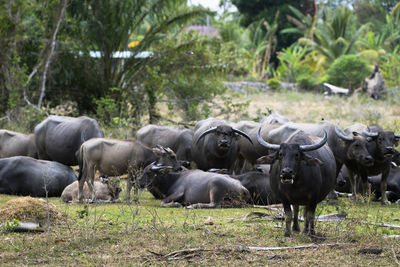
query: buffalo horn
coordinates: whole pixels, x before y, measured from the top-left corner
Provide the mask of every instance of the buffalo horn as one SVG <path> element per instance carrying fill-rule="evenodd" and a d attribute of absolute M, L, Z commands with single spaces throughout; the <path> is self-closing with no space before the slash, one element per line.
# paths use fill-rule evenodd
<path fill-rule="evenodd" d="M 396 139 L 400 139 L 400 134 L 394 134 L 394 135 Z"/>
<path fill-rule="evenodd" d="M 174 167 L 162 165 L 160 164 L 155 164 L 157 165 L 153 165 L 151 168 L 151 170 L 156 170 L 167 169 L 171 169 Z"/>
<path fill-rule="evenodd" d="M 377 137 L 379 133 L 372 132 L 364 130 L 363 132 L 364 134 L 365 135 L 369 137 Z"/>
<path fill-rule="evenodd" d="M 203 132 L 199 137 L 196 142 L 196 144 L 198 143 L 201 138 L 210 133 L 216 130 L 217 128 L 218 127 L 213 127 Z"/>
<path fill-rule="evenodd" d="M 243 136 L 247 139 L 248 139 L 251 144 L 253 144 L 253 143 L 249 136 L 245 133 L 237 129 L 233 128 L 232 129 L 234 132 Z"/>
<path fill-rule="evenodd" d="M 260 132 L 261 134 L 261 127 L 260 127 L 257 134 L 257 140 L 260 144 L 268 149 L 272 150 L 277 151 L 280 149 L 280 145 L 275 144 L 271 144 L 262 139 Z"/>
<path fill-rule="evenodd" d="M 352 141 L 355 139 L 352 137 L 346 136 L 339 128 L 338 126 L 335 126 L 335 131 L 338 137 L 340 137 L 342 140 L 347 141 Z"/>
<path fill-rule="evenodd" d="M 305 152 L 315 150 L 323 146 L 327 141 L 327 134 L 325 130 L 324 131 L 324 135 L 321 141 L 318 143 L 310 145 L 300 145 L 299 148 L 300 150 Z"/>

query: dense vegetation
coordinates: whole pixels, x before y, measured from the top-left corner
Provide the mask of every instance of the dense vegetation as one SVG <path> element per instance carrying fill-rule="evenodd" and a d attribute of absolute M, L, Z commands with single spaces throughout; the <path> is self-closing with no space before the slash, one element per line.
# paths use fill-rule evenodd
<path fill-rule="evenodd" d="M 27 132 L 47 114 L 73 115 L 88 114 L 97 118 L 109 127 L 131 129 L 149 122 L 169 123 L 164 111 L 160 110 L 159 103 L 165 103 L 169 111 L 180 114 L 178 121 L 186 123 L 209 116 L 214 106 L 210 104 L 210 99 L 224 94 L 223 81 L 248 80 L 266 82 L 273 88 L 279 89 L 282 82 L 297 83 L 302 89 L 320 92 L 320 85 L 326 81 L 353 89 L 358 88 L 366 73 L 378 64 L 390 92 L 397 93 L 400 85 L 400 5 L 395 1 L 358 0 L 292 1 L 224 1 L 224 5 L 236 5 L 238 12 L 225 12 L 218 16 L 200 7 L 189 6 L 185 0 L 155 0 L 96 1 L 54 0 L 45 2 L 34 0 L 20 1 L 2 1 L 0 11 L 0 114 L 4 127 L 18 127 Z M 203 25 L 208 22 L 219 30 L 218 37 L 205 36 L 193 31 L 185 32 L 186 25 Z M 229 110 L 236 107 L 225 96 L 220 108 Z M 349 72 L 345 69 L 355 65 L 359 66 L 357 71 Z M 114 54 L 119 51 L 130 51 L 122 57 Z M 351 55 L 351 62 L 341 59 Z"/>

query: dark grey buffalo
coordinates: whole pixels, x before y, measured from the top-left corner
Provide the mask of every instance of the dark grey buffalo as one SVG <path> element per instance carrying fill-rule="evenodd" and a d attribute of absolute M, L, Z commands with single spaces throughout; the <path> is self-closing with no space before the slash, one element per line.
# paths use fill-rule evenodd
<path fill-rule="evenodd" d="M 382 192 L 381 203 L 384 205 L 390 204 L 386 196 L 386 181 L 390 171 L 390 168 L 393 157 L 396 153 L 394 146 L 398 145 L 398 141 L 400 136 L 391 131 L 385 131 L 378 125 L 367 126 L 359 123 L 356 128 L 351 128 L 351 130 L 361 132 L 371 141 L 368 144 L 367 148 L 373 159 L 373 164 L 370 166 L 360 166 L 359 164 L 353 167 L 347 166 L 348 167 L 352 183 L 354 185 L 358 184 L 358 178 L 360 179 L 363 185 L 361 193 L 366 194 L 368 176 L 381 175 L 380 191 Z M 353 194 L 357 193 L 357 187 L 353 186 Z"/>
<path fill-rule="evenodd" d="M 80 148 L 79 153 L 79 174 L 78 178 L 79 182 L 79 195 L 78 199 L 81 204 L 83 201 L 83 189 L 85 182 L 88 184 L 91 195 L 91 200 L 95 200 L 95 196 L 93 188 L 94 184 L 94 178 L 96 170 L 105 175 L 114 176 L 119 176 L 124 174 L 128 174 L 126 198 L 128 203 L 130 200 L 130 193 L 136 172 L 143 168 L 155 160 L 156 156 L 151 148 L 150 148 L 136 140 L 121 140 L 105 138 L 93 138 L 83 143 Z"/>
<path fill-rule="evenodd" d="M 247 189 L 241 185 L 239 181 L 233 179 L 226 175 L 198 170 L 189 170 L 185 168 L 177 167 L 178 161 L 167 163 L 159 159 L 145 168 L 142 174 L 137 181 L 139 188 L 146 188 L 157 198 L 162 199 L 161 206 L 165 207 L 178 206 L 187 206 L 187 208 L 218 208 L 227 205 L 231 206 L 236 204 L 240 204 L 245 201 L 250 197 Z M 170 150 L 166 153 L 173 159 L 173 151 Z"/>
<path fill-rule="evenodd" d="M 390 171 L 386 181 L 387 185 L 386 190 L 386 196 L 388 200 L 389 201 L 394 202 L 399 200 L 400 198 L 400 168 L 396 165 L 392 165 L 390 169 Z M 375 199 L 379 199 L 379 197 L 382 197 L 381 184 L 382 178 L 382 174 L 374 176 L 368 177 L 368 180 L 371 184 L 371 190 L 375 195 Z"/>
<path fill-rule="evenodd" d="M 34 135 L 32 134 L 27 135 L 25 134 L 7 130 L 0 130 L 0 158 L 3 158 L 17 156 L 28 156 L 33 158 L 37 158 L 37 151 L 35 143 Z"/>
<path fill-rule="evenodd" d="M 213 168 L 227 169 L 231 172 L 233 171 L 235 160 L 236 162 L 238 148 L 237 139 L 241 136 L 245 137 L 251 144 L 252 142 L 248 135 L 232 126 L 227 121 L 211 118 L 197 122 L 195 129 L 191 150 L 193 160 L 199 169 L 206 170 Z"/>
<path fill-rule="evenodd" d="M 265 168 L 257 168 L 257 171 L 252 171 L 237 175 L 231 175 L 232 178 L 240 181 L 241 184 L 249 191 L 250 195 L 250 199 L 249 203 L 256 205 L 269 205 L 274 204 L 281 203 L 280 199 L 276 195 L 271 188 L 270 184 L 269 165 L 265 165 Z"/>
<path fill-rule="evenodd" d="M 0 194 L 20 195 L 36 197 L 55 197 L 61 195 L 65 187 L 77 180 L 77 178 L 73 170 L 69 167 L 57 162 L 39 160 L 24 156 L 17 156 L 8 158 L 0 159 Z"/>
<path fill-rule="evenodd" d="M 50 160 L 59 162 L 69 166 L 73 166 L 79 164 L 76 155 L 82 143 L 92 138 L 99 137 L 103 137 L 103 133 L 96 120 L 88 117 L 83 116 L 78 118 L 59 116 L 50 116 L 34 128 L 36 146 L 38 151 L 38 155 L 40 159 Z"/>
<path fill-rule="evenodd" d="M 335 173 L 336 168 L 333 154 L 328 145 L 325 145 L 327 141 L 326 131 L 322 140 L 316 137 L 306 134 L 302 131 L 296 131 L 284 142 L 280 144 L 271 144 L 262 139 L 261 135 L 258 133 L 258 141 L 268 149 L 275 152 L 259 159 L 260 162 L 272 164 L 270 174 L 270 180 L 271 188 L 281 200 L 284 207 L 286 224 L 285 237 L 292 236 L 291 223 L 293 219 L 293 231 L 300 231 L 298 220 L 299 205 L 305 205 L 304 214 L 305 222 L 304 233 L 311 235 L 315 235 L 314 225 L 315 215 L 315 211 L 317 204 L 323 200 L 334 187 L 336 178 Z M 294 217 L 292 213 L 291 204 L 294 208 Z"/>
<path fill-rule="evenodd" d="M 177 128 L 169 126 L 163 126 L 150 124 L 150 125 L 145 126 L 138 131 L 136 135 L 137 140 L 151 147 L 155 147 L 158 145 L 172 149 L 176 154 L 178 160 L 184 160 L 190 162 L 192 159 L 191 152 L 191 148 L 194 131 L 193 130 L 184 128 Z"/>

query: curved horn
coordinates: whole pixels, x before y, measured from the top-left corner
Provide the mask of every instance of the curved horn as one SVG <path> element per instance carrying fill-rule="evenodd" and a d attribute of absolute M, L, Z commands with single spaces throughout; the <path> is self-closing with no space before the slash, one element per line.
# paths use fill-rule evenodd
<path fill-rule="evenodd" d="M 167 166 L 159 164 L 155 164 L 157 165 L 153 165 L 151 168 L 151 170 L 155 170 L 168 169 L 172 169 L 172 168 L 171 166 Z"/>
<path fill-rule="evenodd" d="M 318 143 L 310 145 L 301 145 L 300 144 L 299 149 L 304 152 L 315 150 L 323 146 L 327 141 L 327 134 L 325 130 L 324 131 L 324 135 L 321 141 Z"/>
<path fill-rule="evenodd" d="M 368 137 L 376 137 L 380 134 L 378 133 L 372 132 L 364 130 L 363 133 L 365 135 Z"/>
<path fill-rule="evenodd" d="M 335 131 L 338 137 L 345 141 L 352 141 L 355 139 L 352 137 L 346 136 L 339 128 L 338 126 L 335 126 Z"/>
<path fill-rule="evenodd" d="M 261 131 L 261 127 L 260 127 L 257 134 L 257 140 L 260 144 L 268 149 L 272 150 L 277 151 L 280 149 L 280 145 L 272 144 L 269 143 L 264 140 L 263 139 L 260 134 Z"/>
<path fill-rule="evenodd" d="M 396 139 L 400 139 L 400 134 L 394 134 L 394 135 Z"/>
<path fill-rule="evenodd" d="M 210 133 L 216 130 L 217 128 L 218 127 L 213 127 L 203 132 L 198 138 L 196 142 L 196 144 L 198 143 L 201 138 Z"/>
<path fill-rule="evenodd" d="M 243 136 L 247 139 L 248 139 L 251 144 L 253 144 L 253 143 L 250 137 L 245 133 L 235 128 L 232 128 L 232 129 L 234 132 Z"/>

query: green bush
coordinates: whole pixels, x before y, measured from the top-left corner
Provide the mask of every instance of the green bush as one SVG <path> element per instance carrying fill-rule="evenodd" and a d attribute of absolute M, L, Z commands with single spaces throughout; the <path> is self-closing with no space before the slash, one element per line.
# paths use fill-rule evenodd
<path fill-rule="evenodd" d="M 343 55 L 336 59 L 332 64 L 327 71 L 328 78 L 327 82 L 332 84 L 336 86 L 347 88 L 353 90 L 361 86 L 362 81 L 369 75 L 370 71 L 366 62 L 361 59 L 355 55 Z"/>
<path fill-rule="evenodd" d="M 276 78 L 270 78 L 267 82 L 269 86 L 273 89 L 277 90 L 280 89 L 280 81 Z"/>
<path fill-rule="evenodd" d="M 305 73 L 296 77 L 296 81 L 300 88 L 306 90 L 312 90 L 316 87 L 317 83 L 315 76 L 315 75 L 307 73 Z"/>

